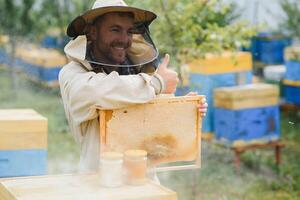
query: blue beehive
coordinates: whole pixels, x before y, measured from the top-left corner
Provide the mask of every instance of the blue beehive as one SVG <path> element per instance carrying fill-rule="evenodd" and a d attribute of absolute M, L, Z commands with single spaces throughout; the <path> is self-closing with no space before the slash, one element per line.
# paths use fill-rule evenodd
<path fill-rule="evenodd" d="M 243 83 L 241 84 L 252 83 L 252 59 L 250 53 L 243 53 L 235 54 L 225 53 L 221 55 L 209 55 L 202 59 L 197 60 L 189 65 L 190 71 L 189 82 L 189 86 L 191 91 L 197 91 L 198 94 L 205 95 L 209 106 L 206 116 L 203 120 L 202 125 L 202 133 L 213 133 L 214 131 L 213 114 L 214 110 L 213 105 L 213 91 L 215 88 L 227 86 L 233 86 Z"/>
<path fill-rule="evenodd" d="M 30 79 L 38 81 L 44 83 L 49 86 L 58 86 L 58 76 L 59 72 L 63 65 L 65 65 L 67 61 L 65 56 L 61 55 L 57 50 L 51 49 L 39 48 L 35 46 L 29 46 L 25 47 L 19 47 L 17 50 L 17 65 L 20 66 L 21 70 L 27 74 Z"/>
<path fill-rule="evenodd" d="M 300 46 L 292 46 L 285 49 L 285 61 L 286 71 L 283 82 L 285 102 L 293 104 L 300 105 Z"/>
<path fill-rule="evenodd" d="M 284 93 L 285 101 L 288 103 L 299 105 L 300 105 L 300 81 L 297 81 L 283 80 L 284 89 Z"/>
<path fill-rule="evenodd" d="M 300 47 L 298 46 L 290 46 L 285 49 L 285 61 L 286 71 L 284 79 L 286 80 L 293 81 L 300 81 Z"/>
<path fill-rule="evenodd" d="M 214 91 L 214 95 L 215 101 L 214 100 L 215 111 L 214 115 L 215 121 L 215 136 L 218 141 L 226 145 L 234 146 L 257 143 L 262 143 L 278 139 L 280 135 L 280 119 L 278 102 L 279 100 L 279 90 L 277 86 L 270 84 L 249 84 L 251 85 L 219 88 Z"/>
<path fill-rule="evenodd" d="M 286 37 L 275 35 L 271 33 L 259 33 L 257 36 L 252 39 L 251 51 L 253 56 L 254 61 L 260 61 L 266 64 L 280 64 L 284 63 L 284 49 L 291 44 L 291 39 Z"/>
<path fill-rule="evenodd" d="M 295 81 L 300 81 L 300 61 L 286 61 L 285 64 L 286 68 L 286 72 L 284 78 L 288 80 Z"/>
<path fill-rule="evenodd" d="M 4 64 L 8 64 L 9 62 L 9 58 L 5 50 L 1 48 L 0 49 L 0 63 Z"/>
<path fill-rule="evenodd" d="M 43 175 L 46 173 L 47 157 L 47 119 L 43 117 L 34 111 L 29 109 L 19 109 L 15 110 L 5 109 L 0 111 L 0 177 L 26 176 L 39 175 Z"/>
<path fill-rule="evenodd" d="M 261 62 L 265 63 L 266 64 L 280 64 L 284 63 L 284 48 L 290 45 L 291 44 L 291 40 L 287 38 L 266 38 L 261 41 Z"/>

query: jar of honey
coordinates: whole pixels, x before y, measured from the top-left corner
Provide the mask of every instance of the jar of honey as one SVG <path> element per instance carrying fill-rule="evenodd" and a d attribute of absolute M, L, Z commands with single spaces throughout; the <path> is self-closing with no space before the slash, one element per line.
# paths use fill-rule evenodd
<path fill-rule="evenodd" d="M 143 150 L 128 150 L 124 152 L 124 166 L 125 178 L 125 182 L 130 185 L 140 185 L 145 183 L 147 179 L 146 177 L 147 169 L 147 152 Z"/>
<path fill-rule="evenodd" d="M 109 187 L 117 187 L 122 185 L 123 183 L 123 155 L 122 153 L 114 152 L 104 152 L 100 157 L 100 181 L 102 186 Z"/>

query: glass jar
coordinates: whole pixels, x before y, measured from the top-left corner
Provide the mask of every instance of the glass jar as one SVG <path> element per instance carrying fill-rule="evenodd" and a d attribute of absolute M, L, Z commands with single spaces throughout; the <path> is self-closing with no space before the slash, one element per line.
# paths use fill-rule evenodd
<path fill-rule="evenodd" d="M 140 185 L 145 183 L 147 179 L 146 177 L 147 167 L 147 152 L 143 150 L 128 150 L 124 152 L 124 160 L 125 182 L 130 185 Z"/>
<path fill-rule="evenodd" d="M 102 186 L 109 187 L 117 187 L 122 185 L 123 183 L 123 155 L 122 153 L 114 152 L 104 152 L 100 157 L 100 181 Z"/>

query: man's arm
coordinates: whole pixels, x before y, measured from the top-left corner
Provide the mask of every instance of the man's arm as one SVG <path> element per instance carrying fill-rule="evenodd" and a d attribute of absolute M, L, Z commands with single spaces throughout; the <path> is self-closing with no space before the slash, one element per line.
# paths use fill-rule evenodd
<path fill-rule="evenodd" d="M 81 68 L 80 64 L 72 62 L 62 69 L 59 75 L 59 80 L 62 94 L 65 106 L 67 107 L 77 124 L 97 117 L 96 108 L 113 109 L 125 107 L 133 104 L 144 103 L 153 99 L 156 95 L 158 93 L 162 91 L 170 91 L 170 88 L 165 88 L 164 86 L 168 73 L 166 73 L 161 76 L 158 74 L 151 76 L 142 73 L 137 75 L 120 76 L 117 72 L 113 72 L 108 75 L 101 73 L 88 72 Z"/>

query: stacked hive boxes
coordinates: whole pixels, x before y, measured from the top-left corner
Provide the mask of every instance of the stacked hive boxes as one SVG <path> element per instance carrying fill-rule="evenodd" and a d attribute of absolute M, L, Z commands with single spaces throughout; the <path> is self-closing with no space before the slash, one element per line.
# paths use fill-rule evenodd
<path fill-rule="evenodd" d="M 272 84 L 249 84 L 249 85 L 230 87 L 219 88 L 214 91 L 215 121 L 215 132 L 217 140 L 226 145 L 235 146 L 257 143 L 264 143 L 270 141 L 277 140 L 280 134 L 279 113 L 279 88 Z"/>
<path fill-rule="evenodd" d="M 33 110 L 28 109 L 12 110 L 5 109 L 0 111 L 0 177 L 22 176 L 41 175 L 46 173 L 47 147 L 47 119 L 38 114 Z"/>
<path fill-rule="evenodd" d="M 57 85 L 58 81 L 58 74 L 62 66 L 66 64 L 66 60 L 65 56 L 61 55 L 57 50 L 40 48 L 33 46 L 28 45 L 24 46 L 18 48 L 16 54 L 18 59 L 17 63 L 21 70 L 25 72 L 31 79 L 43 82 L 50 86 Z"/>
<path fill-rule="evenodd" d="M 220 87 L 230 86 L 234 86 L 238 84 L 251 83 L 252 81 L 252 59 L 250 53 L 240 52 L 235 54 L 229 53 L 224 53 L 221 55 L 206 55 L 206 57 L 202 59 L 197 60 L 190 64 L 189 63 L 190 76 L 189 80 L 191 89 L 192 91 L 196 91 L 200 94 L 206 96 L 209 107 L 206 117 L 203 119 L 202 132 L 205 134 L 210 133 L 214 131 L 213 122 L 213 89 Z"/>
<path fill-rule="evenodd" d="M 283 83 L 284 85 L 284 94 L 286 102 L 300 105 L 300 47 L 290 47 L 285 49 L 285 59 L 286 71 Z"/>

